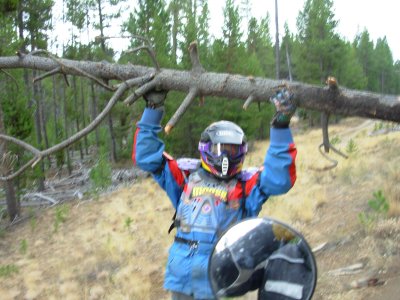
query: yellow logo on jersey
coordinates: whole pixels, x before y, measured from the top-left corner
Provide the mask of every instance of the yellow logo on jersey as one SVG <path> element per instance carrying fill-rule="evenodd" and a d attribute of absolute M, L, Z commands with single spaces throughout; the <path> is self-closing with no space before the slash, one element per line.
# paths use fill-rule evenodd
<path fill-rule="evenodd" d="M 192 191 L 191 197 L 195 197 L 208 194 L 211 194 L 220 199 L 222 200 L 220 201 L 226 201 L 227 199 L 227 190 L 223 188 L 203 186 L 195 186 Z"/>

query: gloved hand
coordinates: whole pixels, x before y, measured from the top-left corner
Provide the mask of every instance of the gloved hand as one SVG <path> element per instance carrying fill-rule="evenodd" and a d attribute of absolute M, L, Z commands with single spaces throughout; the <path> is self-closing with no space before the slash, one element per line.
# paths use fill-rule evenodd
<path fill-rule="evenodd" d="M 159 89 L 155 89 L 143 95 L 144 100 L 146 101 L 146 107 L 154 109 L 162 109 L 164 105 L 164 104 L 168 91 Z"/>
<path fill-rule="evenodd" d="M 288 91 L 290 90 L 284 88 L 276 92 L 274 96 L 270 98 L 270 102 L 275 105 L 276 112 L 270 124 L 275 128 L 288 128 L 291 117 L 295 114 L 296 106 L 293 100 L 293 94 Z"/>

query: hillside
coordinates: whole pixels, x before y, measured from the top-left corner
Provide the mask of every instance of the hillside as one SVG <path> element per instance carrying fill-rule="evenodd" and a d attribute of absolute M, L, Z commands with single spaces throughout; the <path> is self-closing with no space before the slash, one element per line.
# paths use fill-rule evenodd
<path fill-rule="evenodd" d="M 298 178 L 294 188 L 286 195 L 269 200 L 264 206 L 262 213 L 286 222 L 302 232 L 316 252 L 318 268 L 318 281 L 314 299 L 350 300 L 398 299 L 400 280 L 400 162 L 400 132 L 384 130 L 389 125 L 376 121 L 357 119 L 349 119 L 330 127 L 330 136 L 336 147 L 350 156 L 346 159 L 330 154 L 339 161 L 337 168 L 327 171 L 317 171 L 330 163 L 317 151 L 322 139 L 321 130 L 302 130 L 299 125 L 293 131 L 298 150 L 297 170 Z M 150 178 L 144 178 L 122 187 L 116 191 L 95 198 L 73 201 L 39 211 L 25 211 L 32 216 L 26 221 L 0 233 L 0 299 L 169 299 L 168 295 L 162 288 L 163 274 L 168 248 L 174 236 L 167 233 L 173 211 L 166 196 Z M 245 162 L 250 166 L 261 165 L 268 142 L 257 142 Z M 355 264 L 354 268 L 339 270 Z M 388 212 L 383 208 L 389 203 Z"/>

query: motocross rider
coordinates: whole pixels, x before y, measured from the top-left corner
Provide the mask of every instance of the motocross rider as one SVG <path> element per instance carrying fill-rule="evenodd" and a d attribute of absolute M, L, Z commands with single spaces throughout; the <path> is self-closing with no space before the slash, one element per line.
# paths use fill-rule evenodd
<path fill-rule="evenodd" d="M 143 170 L 148 171 L 168 195 L 176 212 L 173 225 L 176 229 L 175 239 L 169 251 L 169 256 L 166 268 L 164 288 L 172 292 L 172 299 L 215 299 L 208 278 L 208 262 L 213 247 L 221 233 L 231 225 L 245 218 L 257 216 L 266 200 L 272 195 L 284 194 L 292 188 L 296 179 L 295 159 L 297 153 L 289 125 L 290 120 L 296 108 L 292 101 L 293 95 L 285 88 L 280 90 L 270 99 L 276 110 L 270 129 L 270 144 L 262 168 L 242 169 L 248 146 L 245 134 L 239 126 L 229 121 L 218 121 L 208 126 L 201 135 L 198 147 L 201 159 L 174 159 L 164 151 L 165 145 L 158 137 L 164 110 L 164 102 L 168 92 L 155 90 L 144 95 L 146 107 L 140 121 L 137 124 L 132 154 L 133 163 Z"/>

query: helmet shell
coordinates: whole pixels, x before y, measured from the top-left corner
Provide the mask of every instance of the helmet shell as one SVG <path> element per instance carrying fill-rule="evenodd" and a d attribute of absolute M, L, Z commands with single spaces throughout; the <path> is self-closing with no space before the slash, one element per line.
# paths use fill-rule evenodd
<path fill-rule="evenodd" d="M 259 289 L 259 299 L 292 299 L 307 300 L 311 299 L 316 285 L 317 269 L 315 258 L 309 245 L 301 234 L 286 224 L 270 218 L 248 218 L 233 225 L 222 235 L 215 245 L 209 261 L 208 271 L 211 285 L 216 298 L 241 296 L 252 290 Z M 264 290 L 266 280 L 286 282 L 303 286 L 302 297 L 282 297 L 285 293 L 271 295 L 271 292 Z"/>
<path fill-rule="evenodd" d="M 230 121 L 221 120 L 223 121 L 214 122 L 205 129 L 201 135 L 200 142 L 206 142 L 211 141 L 211 143 L 215 144 L 219 143 L 224 144 L 233 144 L 240 145 L 246 141 L 246 137 L 242 129 L 236 124 Z"/>
<path fill-rule="evenodd" d="M 247 139 L 242 129 L 233 122 L 222 120 L 223 121 L 214 122 L 205 129 L 201 135 L 198 149 L 199 149 L 203 168 L 220 178 L 224 179 L 228 179 L 236 175 L 241 171 L 247 149 Z M 226 145 L 237 145 L 237 152 L 234 156 L 230 153 L 221 153 L 217 155 L 211 151 L 212 146 L 217 144 Z"/>

